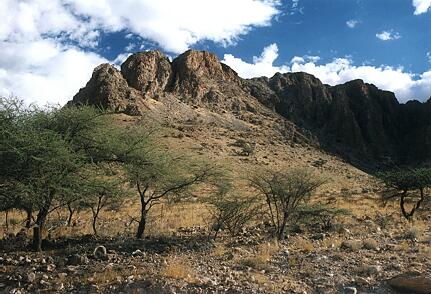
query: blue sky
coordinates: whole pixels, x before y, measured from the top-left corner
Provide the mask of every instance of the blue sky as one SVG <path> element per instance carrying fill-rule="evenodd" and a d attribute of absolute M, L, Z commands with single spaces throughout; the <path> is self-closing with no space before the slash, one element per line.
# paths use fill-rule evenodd
<path fill-rule="evenodd" d="M 2 0 L 0 4 L 0 16 L 4 23 L 0 29 L 0 95 L 16 95 L 30 102 L 64 104 L 88 81 L 94 67 L 103 62 L 109 62 L 119 65 L 131 52 L 158 49 L 173 57 L 190 48 L 211 51 L 245 78 L 264 75 L 270 77 L 276 72 L 305 71 L 315 75 L 325 83 L 333 85 L 358 78 L 374 84 L 383 89 L 394 91 L 401 103 L 413 98 L 424 101 L 431 96 L 431 0 L 200 0 L 30 0 Z"/>

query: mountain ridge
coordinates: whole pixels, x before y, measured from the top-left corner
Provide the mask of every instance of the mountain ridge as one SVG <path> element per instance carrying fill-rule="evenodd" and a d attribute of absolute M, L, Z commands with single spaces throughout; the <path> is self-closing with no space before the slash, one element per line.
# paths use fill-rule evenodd
<path fill-rule="evenodd" d="M 358 79 L 334 86 L 324 84 L 314 76 L 304 72 L 292 73 L 276 73 L 272 78 L 264 77 L 243 79 L 228 66 L 220 62 L 214 54 L 204 51 L 188 50 L 171 61 L 159 51 L 149 51 L 132 54 L 121 66 L 121 71 L 108 64 L 103 64 L 96 68 L 90 81 L 74 97 L 70 104 L 91 104 L 132 115 L 143 115 L 147 106 L 146 101 L 151 100 L 162 101 L 166 96 L 174 97 L 182 103 L 196 107 L 204 107 L 215 113 L 230 112 L 240 117 L 245 113 L 252 113 L 264 116 L 280 116 L 294 124 L 324 149 L 337 154 L 355 165 L 367 168 L 384 165 L 412 164 L 425 163 L 431 159 L 431 114 L 431 99 L 426 102 L 413 101 L 403 104 L 399 103 L 393 92 L 381 90 L 375 86 Z"/>

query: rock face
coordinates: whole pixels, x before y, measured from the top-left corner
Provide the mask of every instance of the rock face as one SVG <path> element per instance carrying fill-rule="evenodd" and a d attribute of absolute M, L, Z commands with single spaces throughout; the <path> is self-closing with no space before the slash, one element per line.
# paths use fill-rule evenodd
<path fill-rule="evenodd" d="M 388 284 L 394 288 L 401 291 L 405 291 L 405 293 L 418 293 L 427 294 L 431 293 L 431 275 L 427 274 L 410 273 L 406 273 L 397 276 L 389 280 Z"/>
<path fill-rule="evenodd" d="M 175 58 L 172 62 L 159 51 L 152 51 L 137 53 L 129 57 L 121 67 L 121 72 L 110 65 L 104 64 L 96 68 L 90 81 L 73 98 L 72 104 L 80 103 L 98 105 L 115 111 L 135 115 L 143 114 L 143 101 L 150 99 L 160 100 L 167 95 L 173 96 L 184 103 L 201 106 L 215 112 L 227 111 L 237 114 L 244 112 L 272 112 L 275 116 L 279 115 L 292 122 L 317 139 L 322 147 L 343 157 L 352 163 L 364 168 L 374 168 L 376 164 L 415 163 L 431 160 L 431 99 L 427 103 L 413 102 L 400 105 L 393 93 L 380 90 L 372 84 L 367 84 L 360 80 L 351 81 L 341 85 L 333 86 L 326 85 L 313 76 L 305 73 L 278 73 L 270 78 L 263 77 L 246 80 L 242 79 L 229 67 L 219 62 L 216 56 L 210 52 L 189 50 Z"/>
<path fill-rule="evenodd" d="M 305 73 L 288 73 L 284 74 L 277 74 L 269 79 L 253 79 L 247 82 L 250 93 L 263 103 L 294 123 L 307 129 L 317 136 L 322 144 L 330 150 L 340 153 L 352 160 L 366 157 L 369 161 L 374 160 L 381 161 L 388 157 L 392 158 L 397 157 L 400 148 L 399 127 L 400 107 L 393 93 L 379 90 L 374 85 L 366 84 L 361 80 L 356 80 L 333 87 L 323 84 L 313 76 Z"/>
<path fill-rule="evenodd" d="M 172 67 L 174 74 L 174 79 L 171 91 L 183 101 L 192 104 L 204 105 L 209 108 L 216 111 L 221 108 L 224 109 L 236 111 L 253 108 L 251 105 L 257 101 L 242 89 L 242 79 L 231 69 L 227 66 L 219 62 L 216 56 L 210 52 L 189 50 L 175 58 L 172 63 Z"/>
<path fill-rule="evenodd" d="M 141 95 L 152 98 L 156 98 L 158 94 L 163 93 L 170 84 L 172 77 L 172 71 L 170 62 L 168 58 L 158 51 L 150 51 L 148 52 L 143 52 L 132 55 L 121 65 L 121 73 L 127 82 L 129 86 L 141 92 Z"/>
<path fill-rule="evenodd" d="M 70 104 L 88 104 L 109 109 L 116 112 L 124 112 L 136 115 L 140 114 L 140 112 L 136 106 L 138 102 L 142 97 L 138 91 L 133 88 L 129 87 L 127 82 L 119 71 L 111 65 L 107 64 L 103 64 L 97 67 L 96 67 L 91 78 L 85 87 L 79 90 L 79 91 L 69 103 Z"/>
<path fill-rule="evenodd" d="M 402 160 L 405 162 L 419 162 L 425 159 L 431 159 L 431 97 L 426 103 L 421 103 L 417 101 L 411 101 L 401 106 L 401 115 L 400 124 L 401 132 L 404 133 L 402 145 Z"/>

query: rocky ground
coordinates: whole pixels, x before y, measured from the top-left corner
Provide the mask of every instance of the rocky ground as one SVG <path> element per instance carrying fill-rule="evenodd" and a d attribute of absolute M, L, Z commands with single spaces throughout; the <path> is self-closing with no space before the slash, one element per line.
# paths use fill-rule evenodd
<path fill-rule="evenodd" d="M 180 228 L 168 236 L 150 236 L 142 240 L 136 240 L 127 236 L 108 238 L 88 236 L 72 239 L 56 239 L 45 244 L 46 250 L 42 253 L 31 253 L 25 249 L 26 237 L 23 233 L 1 241 L 2 253 L 0 257 L 0 293 L 7 293 L 394 293 L 394 288 L 390 286 L 390 279 L 406 272 L 426 275 L 417 284 L 427 291 L 417 293 L 429 293 L 431 268 L 431 231 L 428 218 L 417 222 L 413 225 L 404 223 L 399 217 L 350 217 L 338 220 L 328 231 L 314 230 L 290 234 L 286 241 L 276 242 L 271 239 L 269 227 L 262 223 L 246 229 L 237 238 L 222 234 L 215 241 L 204 227 L 194 227 Z M 93 252 L 97 246 L 102 246 L 97 253 Z"/>

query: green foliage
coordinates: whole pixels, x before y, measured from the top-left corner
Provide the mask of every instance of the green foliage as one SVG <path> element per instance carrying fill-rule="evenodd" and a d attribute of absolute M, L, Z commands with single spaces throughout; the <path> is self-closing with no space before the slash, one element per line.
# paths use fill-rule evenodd
<path fill-rule="evenodd" d="M 278 171 L 269 170 L 258 173 L 250 179 L 251 186 L 266 200 L 271 220 L 276 232 L 278 239 L 284 239 L 286 227 L 288 222 L 296 211 L 299 205 L 308 201 L 314 191 L 324 183 L 325 181 L 317 176 L 309 170 L 304 168 L 294 168 Z"/>
<path fill-rule="evenodd" d="M 139 137 L 143 133 L 132 129 L 128 130 L 118 125 L 112 117 L 97 109 L 89 107 L 39 108 L 32 106 L 27 107 L 18 99 L 0 98 L 0 183 L 1 211 L 13 208 L 24 209 L 30 208 L 37 212 L 34 242 L 34 247 L 40 251 L 41 239 L 41 231 L 48 215 L 53 208 L 78 202 L 87 204 L 97 202 L 97 214 L 107 203 L 125 193 L 117 192 L 121 184 L 113 175 L 121 169 L 122 165 L 131 162 L 142 162 L 142 149 L 149 150 L 145 136 Z"/>
<path fill-rule="evenodd" d="M 79 168 L 80 158 L 79 154 L 74 153 L 71 147 L 60 134 L 40 123 L 48 121 L 50 116 L 49 112 L 35 108 L 26 108 L 15 100 L 7 100 L 2 98 L 0 105 L 0 118 L 2 127 L 0 138 L 0 170 L 2 187 L 8 187 L 9 191 L 2 193 L 16 198 L 9 199 L 18 206 L 18 202 L 28 202 L 40 209 L 45 207 L 51 200 L 51 191 L 55 190 L 65 192 L 65 187 L 64 183 L 70 180 L 68 176 Z"/>
<path fill-rule="evenodd" d="M 406 219 L 410 220 L 413 216 L 416 210 L 420 208 L 421 203 L 424 201 L 426 189 L 431 187 L 431 168 L 416 168 L 414 169 L 401 169 L 377 173 L 376 175 L 382 182 L 385 186 L 386 189 L 382 192 L 383 200 L 385 201 L 396 198 L 399 198 L 401 212 Z M 407 211 L 406 204 L 407 201 L 414 202 L 414 204 L 410 211 Z"/>
<path fill-rule="evenodd" d="M 384 182 L 387 187 L 396 189 L 401 190 L 414 190 L 429 187 L 431 186 L 431 168 L 417 168 L 415 169 L 403 169 L 384 172 L 377 173 L 376 176 Z"/>
<path fill-rule="evenodd" d="M 243 228 L 259 215 L 262 207 L 256 201 L 256 199 L 251 198 L 245 199 L 237 196 L 233 197 L 224 194 L 217 197 L 213 197 L 210 202 L 213 206 L 211 223 L 212 221 L 212 228 L 215 232 L 215 239 L 219 231 L 224 229 L 228 230 L 231 235 L 234 236 L 241 232 Z"/>
<path fill-rule="evenodd" d="M 334 219 L 339 216 L 344 216 L 352 214 L 349 210 L 328 207 L 320 204 L 315 205 L 302 205 L 298 206 L 291 219 L 292 225 L 300 227 L 304 227 L 310 230 L 319 230 L 326 231 L 332 228 Z"/>
<path fill-rule="evenodd" d="M 253 154 L 254 150 L 254 145 L 253 145 L 245 140 L 243 139 L 238 139 L 231 145 L 233 146 L 242 148 L 240 152 L 237 152 L 238 155 L 243 156 L 249 156 Z"/>
<path fill-rule="evenodd" d="M 225 188 L 222 184 L 223 171 L 215 165 L 210 163 L 194 160 L 188 156 L 178 156 L 164 150 L 154 148 L 142 156 L 142 160 L 131 161 L 124 165 L 125 169 L 125 174 L 131 185 L 137 189 L 141 204 L 141 212 L 136 237 L 142 239 L 146 226 L 146 222 L 148 213 L 153 206 L 158 204 L 163 200 L 172 201 L 176 201 L 184 199 L 193 192 L 195 188 L 206 184 L 209 188 L 207 194 L 218 193 Z"/>

